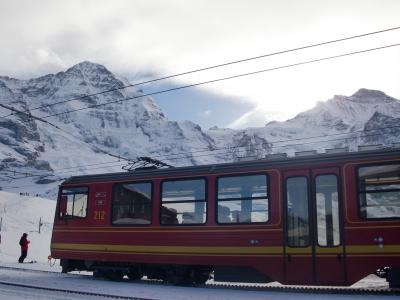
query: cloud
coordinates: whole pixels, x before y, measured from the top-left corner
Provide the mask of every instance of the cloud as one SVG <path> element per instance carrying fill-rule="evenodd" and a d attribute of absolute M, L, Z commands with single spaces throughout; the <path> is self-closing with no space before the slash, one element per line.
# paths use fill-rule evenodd
<path fill-rule="evenodd" d="M 113 72 L 123 74 L 139 74 L 148 73 L 157 76 L 169 75 L 309 44 L 397 26 L 400 1 L 387 0 L 383 6 L 380 0 L 365 0 L 323 2 L 314 0 L 294 1 L 251 0 L 247 1 L 215 0 L 192 1 L 174 0 L 116 0 L 112 1 L 100 0 L 1 0 L 0 5 L 0 27 L 2 31 L 0 53 L 0 74 L 23 78 L 37 76 L 60 71 L 81 61 L 87 60 L 103 64 Z M 400 57 L 398 48 L 338 60 L 276 71 L 205 85 L 203 89 L 221 94 L 232 101 L 250 102 L 254 106 L 287 115 L 292 115 L 313 105 L 317 100 L 326 100 L 334 94 L 350 94 L 362 87 L 380 89 L 395 97 L 400 98 L 400 87 L 396 80 L 400 75 L 399 63 Z M 181 85 L 200 82 L 289 64 L 316 58 L 394 43 L 399 32 L 392 32 L 334 46 L 328 46 L 271 57 L 179 77 L 176 82 Z M 251 110 L 248 115 L 258 119 L 266 115 Z M 242 121 L 232 122 L 235 127 L 247 118 L 244 113 Z"/>
<path fill-rule="evenodd" d="M 283 121 L 293 116 L 289 115 L 286 115 L 281 112 L 277 111 L 271 111 L 266 108 L 262 106 L 258 106 L 245 113 L 231 123 L 226 126 L 229 128 L 238 129 L 242 129 L 250 127 L 254 127 L 265 126 L 268 122 L 275 121 Z"/>
<path fill-rule="evenodd" d="M 201 114 L 202 116 L 208 118 L 212 116 L 213 112 L 211 109 L 210 109 L 203 111 Z"/>

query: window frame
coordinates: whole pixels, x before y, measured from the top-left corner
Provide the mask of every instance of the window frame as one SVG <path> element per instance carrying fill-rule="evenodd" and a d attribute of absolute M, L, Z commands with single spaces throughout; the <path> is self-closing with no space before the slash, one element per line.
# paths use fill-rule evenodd
<path fill-rule="evenodd" d="M 340 176 L 337 174 L 332 172 L 329 172 L 325 173 L 321 173 L 314 176 L 313 177 L 312 181 L 313 185 L 313 191 L 311 192 L 315 193 L 311 196 L 315 199 L 315 213 L 313 216 L 315 223 L 314 228 L 315 226 L 316 231 L 315 235 L 316 245 L 321 248 L 336 248 L 342 246 L 343 233 L 342 226 L 343 219 L 342 212 L 342 201 Z M 328 245 L 322 245 L 319 243 L 318 224 L 317 200 L 317 183 L 316 181 L 317 177 L 322 176 L 327 176 L 325 175 L 330 175 L 335 176 L 336 180 L 336 184 L 338 196 L 338 214 L 339 244 L 330 246 Z"/>
<path fill-rule="evenodd" d="M 226 174 L 220 175 L 215 178 L 215 221 L 217 225 L 223 226 L 227 226 L 250 225 L 263 225 L 267 224 L 271 222 L 271 214 L 270 185 L 270 175 L 266 172 L 259 172 L 255 173 L 250 173 L 230 174 Z M 261 175 L 266 176 L 267 197 L 268 212 L 267 217 L 267 221 L 263 222 L 250 222 L 228 223 L 220 223 L 218 220 L 218 208 L 219 200 L 218 196 L 219 188 L 219 179 L 224 178 L 242 177 L 251 176 L 256 176 Z M 243 198 L 232 198 L 228 199 L 224 199 L 220 202 L 238 201 L 243 200 Z M 247 200 L 249 201 L 261 199 L 266 199 L 262 197 L 256 197 Z"/>
<path fill-rule="evenodd" d="M 284 223 L 285 221 L 284 229 L 285 233 L 284 234 L 285 238 L 284 243 L 285 247 L 292 248 L 305 248 L 312 247 L 315 239 L 313 230 L 312 229 L 311 218 L 314 218 L 314 215 L 312 211 L 312 205 L 310 197 L 312 192 L 310 186 L 313 182 L 312 178 L 309 178 L 309 176 L 301 175 L 294 175 L 283 178 L 283 183 L 284 191 L 283 189 L 284 213 Z M 292 178 L 306 178 L 307 187 L 307 202 L 308 224 L 308 244 L 304 246 L 295 246 L 289 244 L 288 211 L 287 185 L 288 179 Z"/>
<path fill-rule="evenodd" d="M 145 180 L 147 181 L 135 181 L 117 182 L 113 183 L 112 190 L 111 202 L 110 205 L 111 205 L 110 212 L 110 223 L 112 226 L 121 227 L 137 227 L 135 226 L 142 227 L 149 226 L 153 225 L 154 221 L 153 215 L 154 211 L 154 185 L 153 181 Z M 151 191 L 150 200 L 151 198 L 150 207 L 150 213 L 151 211 L 150 218 L 150 223 L 146 224 L 135 223 L 127 224 L 116 224 L 113 222 L 114 204 L 114 195 L 117 185 L 130 184 L 142 184 L 145 183 L 150 183 L 150 193 Z"/>
<path fill-rule="evenodd" d="M 360 194 L 362 193 L 360 188 L 359 171 L 361 168 L 368 167 L 382 166 L 389 165 L 399 165 L 400 167 L 400 161 L 385 161 L 385 162 L 378 163 L 380 162 L 369 164 L 361 164 L 357 166 L 355 172 L 356 190 L 356 194 L 355 198 L 357 203 L 357 213 L 359 218 L 364 221 L 373 221 L 391 221 L 400 220 L 400 215 L 399 217 L 395 217 L 381 218 L 382 217 L 374 218 L 368 218 L 367 216 L 363 216 L 361 211 Z M 388 192 L 393 191 L 399 191 L 400 193 L 400 189 L 393 189 Z M 363 191 L 364 194 L 367 194 L 369 192 Z M 376 192 L 371 192 L 374 193 Z"/>
<path fill-rule="evenodd" d="M 59 220 L 72 220 L 70 219 L 77 220 L 84 220 L 88 218 L 89 212 L 89 203 L 90 187 L 86 185 L 82 185 L 80 186 L 60 186 L 58 200 L 58 211 L 57 215 Z M 60 215 L 61 211 L 61 201 L 63 194 L 63 189 L 73 189 L 75 188 L 85 188 L 87 189 L 86 196 L 87 194 L 86 205 L 86 213 L 85 217 L 81 217 L 73 215 L 66 215 L 62 216 Z M 74 207 L 75 201 L 75 197 L 74 195 L 73 207 Z M 66 210 L 67 208 L 67 202 L 66 204 Z M 69 194 L 65 194 L 63 195 L 67 195 Z M 72 211 L 73 213 L 73 208 Z"/>
<path fill-rule="evenodd" d="M 160 226 L 205 226 L 208 222 L 208 209 L 209 205 L 208 200 L 208 178 L 205 176 L 201 176 L 197 177 L 190 177 L 170 178 L 162 179 L 160 183 L 159 204 L 158 220 Z M 205 197 L 203 201 L 190 200 L 176 201 L 165 201 L 165 203 L 188 203 L 205 202 L 205 219 L 203 223 L 188 223 L 166 224 L 162 223 L 162 217 L 163 195 L 163 185 L 165 182 L 178 181 L 190 181 L 193 180 L 204 180 Z"/>

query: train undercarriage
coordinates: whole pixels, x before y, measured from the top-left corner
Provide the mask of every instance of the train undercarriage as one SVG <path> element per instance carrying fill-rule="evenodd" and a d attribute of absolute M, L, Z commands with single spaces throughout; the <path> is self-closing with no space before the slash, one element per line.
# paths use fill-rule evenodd
<path fill-rule="evenodd" d="M 209 266 L 174 265 L 139 264 L 116 263 L 62 259 L 61 262 L 62 272 L 67 273 L 73 271 L 93 271 L 93 276 L 105 278 L 111 280 L 121 280 L 125 275 L 131 280 L 137 280 L 145 276 L 149 279 L 163 280 L 175 284 L 203 284 L 210 278 L 213 268 Z"/>
<path fill-rule="evenodd" d="M 225 267 L 205 266 L 183 265 L 140 264 L 117 263 L 83 260 L 61 259 L 60 263 L 63 273 L 67 273 L 73 271 L 92 271 L 94 277 L 100 278 L 104 278 L 115 281 L 120 280 L 127 276 L 129 280 L 138 280 L 145 276 L 149 279 L 162 280 L 170 283 L 179 285 L 196 284 L 203 284 L 212 277 L 217 281 L 232 282 L 268 283 L 274 280 L 250 267 Z M 400 268 L 395 268 L 385 267 L 376 270 L 375 274 L 380 277 L 385 278 L 388 283 L 390 288 L 400 288 Z"/>

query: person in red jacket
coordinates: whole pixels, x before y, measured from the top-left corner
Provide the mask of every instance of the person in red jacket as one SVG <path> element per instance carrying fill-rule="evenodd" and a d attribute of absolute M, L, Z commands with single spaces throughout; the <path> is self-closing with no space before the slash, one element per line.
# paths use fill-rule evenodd
<path fill-rule="evenodd" d="M 20 240 L 19 244 L 21 247 L 21 256 L 20 256 L 18 261 L 19 263 L 23 263 L 24 259 L 27 257 L 28 249 L 28 245 L 30 242 L 27 238 L 28 234 L 24 232 Z"/>

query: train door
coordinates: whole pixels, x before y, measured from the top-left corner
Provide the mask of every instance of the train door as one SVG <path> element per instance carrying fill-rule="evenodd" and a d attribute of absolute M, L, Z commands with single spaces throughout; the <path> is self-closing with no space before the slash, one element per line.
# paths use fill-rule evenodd
<path fill-rule="evenodd" d="M 323 285 L 333 284 L 340 285 L 346 283 L 345 270 L 345 261 L 343 239 L 342 233 L 343 229 L 341 207 L 341 195 L 339 185 L 340 172 L 338 168 L 314 169 L 312 173 L 313 190 L 312 206 L 314 221 L 314 239 L 313 244 L 314 250 L 315 278 L 315 283 Z"/>
<path fill-rule="evenodd" d="M 340 216 L 340 212 L 339 171 L 336 167 L 328 169 L 300 170 L 285 172 L 284 177 L 285 209 L 285 282 L 295 284 L 341 284 L 345 283 L 344 263 Z"/>

